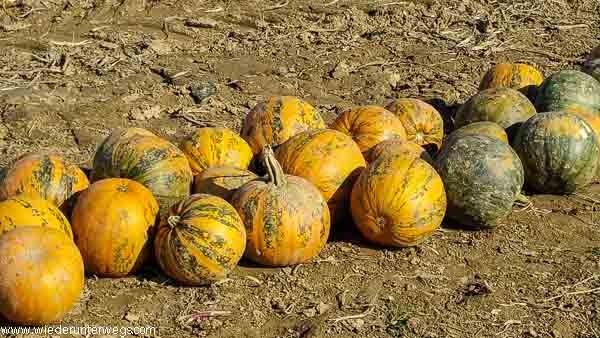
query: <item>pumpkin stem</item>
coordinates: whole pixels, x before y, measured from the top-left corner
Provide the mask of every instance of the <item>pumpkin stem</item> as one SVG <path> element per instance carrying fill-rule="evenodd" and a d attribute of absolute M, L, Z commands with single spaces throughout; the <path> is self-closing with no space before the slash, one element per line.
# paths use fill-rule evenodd
<path fill-rule="evenodd" d="M 167 223 L 170 225 L 168 226 L 175 227 L 180 222 L 181 218 L 180 216 L 169 216 L 167 220 Z"/>
<path fill-rule="evenodd" d="M 262 155 L 263 159 L 263 164 L 267 171 L 268 181 L 278 186 L 285 185 L 286 183 L 285 173 L 276 159 L 273 151 L 270 145 L 266 145 L 263 149 Z"/>
<path fill-rule="evenodd" d="M 519 202 L 525 205 L 529 205 L 531 202 L 526 196 L 521 193 L 518 193 L 515 199 L 516 202 Z"/>

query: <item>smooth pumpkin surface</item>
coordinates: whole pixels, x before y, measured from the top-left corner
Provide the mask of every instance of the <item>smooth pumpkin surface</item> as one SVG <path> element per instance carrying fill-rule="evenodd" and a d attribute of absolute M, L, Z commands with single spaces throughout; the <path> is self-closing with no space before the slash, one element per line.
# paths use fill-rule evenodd
<path fill-rule="evenodd" d="M 385 140 L 394 139 L 407 140 L 407 135 L 405 129 L 401 122 L 394 114 L 382 107 L 376 106 L 363 106 L 350 109 L 343 112 L 331 123 L 330 129 L 336 130 L 352 137 L 364 154 L 368 153 L 372 147 Z"/>
<path fill-rule="evenodd" d="M 0 199 L 4 199 L 21 194 L 48 200 L 61 208 L 62 211 L 68 214 L 71 204 L 72 199 L 79 192 L 85 189 L 89 186 L 89 180 L 83 171 L 76 165 L 70 162 L 63 157 L 58 155 L 54 155 L 31 153 L 23 156 L 16 160 L 8 169 L 5 176 L 0 184 Z"/>
<path fill-rule="evenodd" d="M 158 202 L 161 209 L 161 214 L 166 213 L 171 206 L 183 198 L 189 196 L 193 178 L 189 163 L 185 155 L 178 147 L 146 130 L 138 128 L 128 128 L 113 131 L 100 145 L 93 159 L 93 180 L 97 181 L 102 179 L 114 177 L 131 179 L 143 184 L 151 191 Z"/>
<path fill-rule="evenodd" d="M 72 225 L 75 241 L 83 257 L 86 271 L 100 276 L 111 277 L 122 277 L 137 271 L 147 260 L 151 252 L 154 229 L 159 208 L 158 203 L 148 188 L 133 180 L 120 178 L 109 178 L 95 182 L 79 196 L 75 205 L 72 216 Z"/>
<path fill-rule="evenodd" d="M 466 125 L 454 130 L 452 133 L 447 136 L 447 138 L 461 137 L 467 135 L 482 135 L 487 136 L 509 144 L 508 137 L 505 131 L 501 126 L 496 123 L 487 121 L 482 121 L 480 122 L 476 122 Z"/>
<path fill-rule="evenodd" d="M 225 165 L 246 169 L 252 160 L 253 154 L 251 149 L 245 140 L 228 128 L 216 127 L 206 127 L 197 129 L 183 141 L 180 146 L 184 153 L 187 157 L 193 174 L 196 175 L 209 167 Z"/>
<path fill-rule="evenodd" d="M 440 227 L 446 211 L 446 196 L 442 180 L 433 167 L 425 161 L 415 156 L 406 156 L 401 153 L 393 153 L 386 156 L 380 157 L 369 165 L 361 174 L 354 185 L 351 195 L 351 209 L 352 217 L 357 227 L 364 237 L 370 241 L 381 245 L 403 247 L 418 245 Z"/>
<path fill-rule="evenodd" d="M 235 267 L 244 253 L 246 242 L 246 234 L 244 225 L 236 210 L 230 204 L 220 197 L 204 194 L 193 194 L 172 207 L 168 216 L 162 218 L 156 234 L 154 245 L 156 258 L 162 270 L 170 277 L 185 285 L 205 285 L 225 278 Z"/>
<path fill-rule="evenodd" d="M 597 169 L 599 153 L 598 140 L 594 131 L 590 125 L 577 115 L 565 112 L 547 112 L 533 118 L 524 123 L 517 134 L 513 147 L 520 157 L 524 167 L 527 186 L 534 191 L 542 193 L 570 193 L 591 183 Z"/>
<path fill-rule="evenodd" d="M 598 58 L 587 61 L 583 66 L 583 71 L 588 74 L 595 78 L 596 80 L 600 82 L 600 55 Z"/>
<path fill-rule="evenodd" d="M 440 113 L 431 105 L 421 100 L 409 98 L 401 98 L 391 102 L 385 108 L 398 116 L 406 130 L 408 140 L 422 146 L 431 145 L 435 145 L 437 150 L 441 147 L 444 134 L 444 122 Z"/>
<path fill-rule="evenodd" d="M 533 66 L 520 63 L 501 63 L 491 67 L 486 73 L 480 83 L 479 91 L 499 87 L 505 87 L 517 90 L 530 98 L 535 96 L 535 93 L 539 85 L 543 82 L 544 78 L 543 74 Z"/>
<path fill-rule="evenodd" d="M 326 124 L 318 111 L 311 105 L 307 102 L 299 98 L 292 96 L 271 96 L 260 102 L 246 115 L 240 132 L 241 136 L 245 139 L 252 149 L 254 154 L 260 154 L 265 145 L 270 145 L 274 148 L 298 133 L 308 130 L 326 128 Z"/>
<path fill-rule="evenodd" d="M 81 296 L 84 286 L 84 267 L 81 255 L 72 240 L 61 230 L 47 227 L 31 226 L 25 226 L 13 229 L 0 236 L 0 255 L 2 262 L 0 269 L 0 314 L 8 320 L 19 325 L 29 325 L 38 326 L 59 323 L 64 316 L 72 309 Z"/>
<path fill-rule="evenodd" d="M 330 233 L 330 215 L 327 203 L 317 188 L 305 178 L 285 174 L 275 159 L 271 149 L 267 146 L 262 154 L 264 163 L 268 173 L 266 179 L 256 179 L 244 185 L 233 195 L 231 204 L 236 208 L 246 228 L 247 240 L 245 257 L 257 263 L 269 266 L 282 266 L 293 265 L 307 262 L 319 254 L 325 245 Z"/>
<path fill-rule="evenodd" d="M 447 141 L 436 158 L 435 166 L 443 181 L 446 190 L 448 205 L 446 215 L 460 226 L 468 228 L 492 228 L 497 226 L 500 219 L 507 216 L 512 210 L 512 206 L 520 193 L 524 182 L 524 174 L 523 167 L 519 158 L 513 149 L 505 142 L 483 135 L 465 135 Z"/>
<path fill-rule="evenodd" d="M 413 142 L 408 141 L 394 140 L 387 140 L 373 147 L 366 158 L 367 162 L 370 163 L 381 157 L 389 156 L 395 153 L 401 153 L 406 155 L 404 156 L 412 156 L 420 158 L 431 164 L 433 161 L 431 157 L 423 147 Z"/>
<path fill-rule="evenodd" d="M 203 171 L 199 175 L 195 176 L 194 183 L 193 192 L 197 194 L 202 193 L 217 196 L 229 201 L 234 192 L 246 183 L 254 179 L 258 178 L 258 176 L 249 170 L 228 166 L 218 166 L 209 168 Z"/>
<path fill-rule="evenodd" d="M 456 128 L 475 122 L 486 121 L 495 122 L 505 129 L 510 138 L 514 134 L 520 124 L 536 114 L 536 109 L 529 99 L 518 91 L 508 88 L 500 87 L 484 90 L 474 95 L 464 104 L 459 109 L 456 114 L 455 121 Z"/>
<path fill-rule="evenodd" d="M 68 220 L 58 207 L 49 201 L 43 199 L 31 197 L 26 195 L 17 195 L 0 202 L 0 235 L 15 228 L 25 226 L 38 226 L 54 228 L 58 229 L 64 232 L 69 238 L 73 238 L 71 227 Z"/>
<path fill-rule="evenodd" d="M 326 129 L 303 132 L 295 136 L 276 149 L 275 155 L 286 174 L 302 177 L 314 184 L 319 190 L 328 203 L 330 210 L 332 223 L 339 223 L 349 215 L 349 198 L 352 187 L 361 170 L 366 167 L 366 162 L 358 146 L 350 136 L 335 130 Z"/>
<path fill-rule="evenodd" d="M 543 112 L 564 111 L 570 109 L 589 111 L 593 111 L 600 114 L 600 83 L 590 75 L 580 71 L 574 70 L 564 70 L 553 74 L 546 79 L 541 86 L 536 101 L 536 106 L 539 112 Z"/>

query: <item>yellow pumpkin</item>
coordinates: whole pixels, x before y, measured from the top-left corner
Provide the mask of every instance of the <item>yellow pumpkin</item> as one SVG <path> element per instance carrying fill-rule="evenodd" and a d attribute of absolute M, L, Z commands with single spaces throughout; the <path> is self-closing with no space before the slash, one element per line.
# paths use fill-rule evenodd
<path fill-rule="evenodd" d="M 385 140 L 393 139 L 406 140 L 407 136 L 405 129 L 400 120 L 385 108 L 371 105 L 358 107 L 347 110 L 340 114 L 333 122 L 330 126 L 330 129 L 336 130 L 348 135 L 356 142 L 363 154 L 368 153 L 372 147 Z"/>
<path fill-rule="evenodd" d="M 161 220 L 154 242 L 155 256 L 162 270 L 170 277 L 185 285 L 204 285 L 224 279 L 235 267 L 243 255 L 246 244 L 246 233 L 244 225 L 237 212 L 230 204 L 221 198 L 205 194 L 193 194 L 172 207 L 169 215 Z"/>
<path fill-rule="evenodd" d="M 65 215 L 51 202 L 46 200 L 25 195 L 17 195 L 0 202 L 0 235 L 15 228 L 23 226 L 38 226 L 54 228 L 62 230 L 69 238 L 73 238 L 71 227 Z"/>
<path fill-rule="evenodd" d="M 75 241 L 83 257 L 86 271 L 100 276 L 111 277 L 122 277 L 137 271 L 150 257 L 155 224 L 159 208 L 158 204 L 151 191 L 140 183 L 129 179 L 117 178 L 110 178 L 100 180 L 94 183 L 78 197 L 72 215 L 72 225 Z"/>
<path fill-rule="evenodd" d="M 388 140 L 378 144 L 371 150 L 366 158 L 367 162 L 371 163 L 372 162 L 381 157 L 388 156 L 394 153 L 402 153 L 408 156 L 414 156 L 422 159 L 431 164 L 434 162 L 431 157 L 423 147 L 413 142 L 408 141 L 392 140 Z"/>
<path fill-rule="evenodd" d="M 538 88 L 544 80 L 544 77 L 542 73 L 531 65 L 516 63 L 501 63 L 494 66 L 487 71 L 482 80 L 479 87 L 479 91 L 499 87 L 505 87 L 520 91 L 522 93 L 530 98 L 537 87 Z"/>
<path fill-rule="evenodd" d="M 258 176 L 251 171 L 229 166 L 218 166 L 209 168 L 203 171 L 199 175 L 195 176 L 193 192 L 197 194 L 199 193 L 203 193 L 217 196 L 229 201 L 234 192 L 240 187 L 251 180 L 258 178 Z"/>
<path fill-rule="evenodd" d="M 431 105 L 421 100 L 409 98 L 401 98 L 389 103 L 386 108 L 398 117 L 406 130 L 408 140 L 413 142 L 421 146 L 426 146 L 433 145 L 437 149 L 441 148 L 444 132 L 444 122 L 442 117 L 438 111 Z"/>
<path fill-rule="evenodd" d="M 0 314 L 6 319 L 19 325 L 40 325 L 57 324 L 73 307 L 79 299 L 84 287 L 84 268 L 82 258 L 77 248 L 71 239 L 61 230 L 47 227 L 31 226 L 23 226 L 11 230 L 0 236 L 0 303 Z"/>
<path fill-rule="evenodd" d="M 301 132 L 314 129 L 320 129 L 326 127 L 325 123 L 319 112 L 307 102 L 294 96 L 271 96 L 260 102 L 248 113 L 243 123 L 241 131 L 241 136 L 247 141 L 255 155 L 260 154 L 265 145 L 270 145 L 274 148 L 288 140 L 291 137 Z"/>
<path fill-rule="evenodd" d="M 180 147 L 187 157 L 194 176 L 198 174 L 210 167 L 226 165 L 243 169 L 247 168 L 253 156 L 252 150 L 245 140 L 228 128 L 216 127 L 207 127 L 198 129 L 190 135 L 182 142 Z"/>
<path fill-rule="evenodd" d="M 393 153 L 388 156 L 381 157 L 373 162 L 361 174 L 354 185 L 351 195 L 351 213 L 357 227 L 366 239 L 380 245 L 402 247 L 417 245 L 439 228 L 445 215 L 447 204 L 443 181 L 433 167 L 422 159 L 412 156 L 406 156 L 401 153 Z"/>

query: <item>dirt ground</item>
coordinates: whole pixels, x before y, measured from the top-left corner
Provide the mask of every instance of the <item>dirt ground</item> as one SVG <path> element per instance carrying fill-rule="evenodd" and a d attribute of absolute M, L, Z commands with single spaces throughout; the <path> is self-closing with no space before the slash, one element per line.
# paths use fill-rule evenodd
<path fill-rule="evenodd" d="M 15 8 L 15 0 L 3 0 L 0 17 L 0 167 L 27 151 L 58 151 L 87 169 L 96 146 L 114 127 L 143 126 L 175 142 L 198 126 L 217 125 L 239 130 L 244 115 L 262 97 L 275 94 L 298 95 L 317 107 L 328 121 L 347 105 L 382 104 L 395 97 L 414 97 L 432 101 L 449 121 L 454 108 L 475 93 L 482 75 L 491 64 L 502 61 L 523 62 L 535 65 L 547 75 L 557 70 L 578 67 L 590 49 L 600 43 L 600 1 L 532 0 L 503 1 L 463 0 L 355 1 L 275 1 L 27 0 Z M 363 242 L 349 223 L 344 234 L 331 241 L 314 263 L 281 269 L 258 268 L 244 260 L 227 281 L 209 288 L 176 287 L 153 266 L 136 276 L 122 279 L 97 279 L 90 275 L 81 301 L 62 325 L 155 326 L 160 337 L 288 337 L 460 337 L 523 337 L 600 338 L 600 184 L 570 196 L 533 196 L 534 208 L 516 210 L 494 231 L 468 232 L 443 228 L 419 248 L 393 250 L 371 247 Z M 216 94 L 196 102 L 189 83 L 205 88 L 216 85 Z M 224 311 L 219 315 L 189 320 L 198 311 Z"/>

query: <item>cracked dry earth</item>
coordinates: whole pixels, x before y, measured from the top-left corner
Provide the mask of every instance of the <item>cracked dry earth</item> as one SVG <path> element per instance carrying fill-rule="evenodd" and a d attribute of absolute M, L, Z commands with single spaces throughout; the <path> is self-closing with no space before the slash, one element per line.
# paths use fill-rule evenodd
<path fill-rule="evenodd" d="M 600 44 L 600 5 L 599 1 L 531 0 L 503 1 L 463 0 L 361 1 L 343 0 L 327 2 L 296 0 L 280 3 L 271 1 L 47 0 L 3 0 L 0 16 L 0 166 L 4 167 L 26 151 L 56 151 L 88 169 L 95 148 L 113 127 L 143 126 L 175 142 L 200 125 L 226 126 L 238 131 L 245 113 L 262 97 L 275 94 L 298 95 L 315 105 L 329 122 L 340 110 L 351 105 L 380 104 L 399 96 L 429 99 L 446 116 L 448 130 L 455 107 L 476 92 L 479 81 L 489 66 L 500 61 L 523 62 L 535 65 L 547 75 L 558 70 L 578 67 L 591 48 Z M 600 185 L 593 185 L 573 196 L 532 196 L 535 208 L 516 210 L 494 231 L 471 232 L 442 229 L 418 248 L 392 250 L 368 246 L 348 223 L 313 263 L 285 269 L 263 269 L 243 261 L 226 282 L 209 288 L 176 287 L 152 265 L 138 275 L 121 279 L 98 279 L 89 275 L 83 297 L 62 325 L 154 326 L 159 337 L 432 337 L 530 337 L 585 338 L 600 337 L 600 214 Z M 209 98 L 195 102 L 188 83 L 213 82 Z M 199 311 L 221 311 L 212 316 L 189 321 L 189 316 Z"/>

